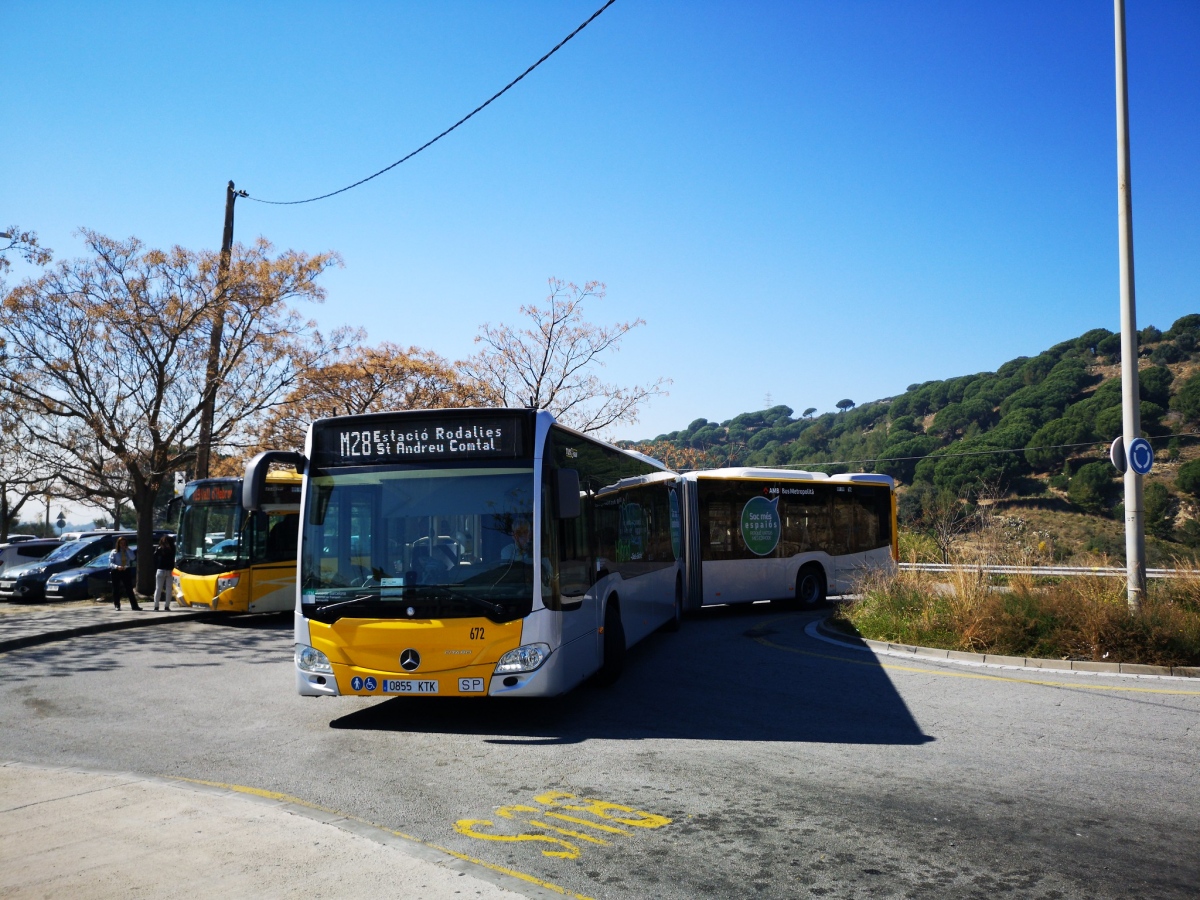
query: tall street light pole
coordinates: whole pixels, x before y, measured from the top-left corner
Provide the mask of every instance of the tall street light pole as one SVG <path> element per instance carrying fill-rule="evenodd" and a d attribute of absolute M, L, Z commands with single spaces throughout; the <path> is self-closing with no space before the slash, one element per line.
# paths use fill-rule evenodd
<path fill-rule="evenodd" d="M 1124 0 L 1114 0 L 1115 35 L 1119 236 L 1123 415 L 1123 445 L 1127 454 L 1140 434 L 1140 415 L 1137 336 L 1135 304 L 1131 188 Z M 1145 593 L 1146 583 L 1145 548 L 1142 476 L 1127 462 L 1124 469 L 1124 500 L 1126 533 L 1127 597 L 1130 610 L 1137 610 Z"/>
<path fill-rule="evenodd" d="M 195 478 L 209 478 L 210 470 L 212 432 L 215 410 L 215 399 L 219 383 L 220 350 L 223 333 L 225 302 L 233 239 L 235 199 L 239 196 L 246 196 L 245 191 L 236 191 L 234 183 L 231 179 L 227 187 L 223 237 L 218 266 L 218 280 L 210 338 L 210 345 L 206 368 L 204 394 L 202 401 Z"/>

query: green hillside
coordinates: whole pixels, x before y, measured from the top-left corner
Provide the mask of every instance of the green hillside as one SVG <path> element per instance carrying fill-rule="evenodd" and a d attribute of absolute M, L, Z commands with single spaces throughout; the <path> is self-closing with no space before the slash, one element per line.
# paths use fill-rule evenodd
<path fill-rule="evenodd" d="M 1120 337 L 1105 329 L 1095 329 L 1031 357 L 1018 357 L 991 371 L 909 386 L 903 394 L 855 406 L 842 400 L 840 413 L 797 415 L 787 405 L 745 413 L 721 423 L 698 419 L 685 428 L 635 445 L 680 469 L 729 465 L 787 466 L 831 473 L 854 471 L 887 473 L 904 485 L 910 517 L 933 496 L 948 495 L 968 501 L 984 492 L 1012 505 L 1080 513 L 1111 519 L 1121 499 L 1120 481 L 1107 459 L 1108 444 L 1121 432 Z M 1148 532 L 1182 548 L 1200 546 L 1200 525 L 1194 503 L 1200 484 L 1200 447 L 1193 437 L 1200 424 L 1200 314 L 1181 317 L 1165 333 L 1150 325 L 1139 333 L 1142 429 L 1155 447 L 1156 466 L 1146 485 Z M 1107 538 L 1092 549 L 1115 552 L 1114 539 Z"/>

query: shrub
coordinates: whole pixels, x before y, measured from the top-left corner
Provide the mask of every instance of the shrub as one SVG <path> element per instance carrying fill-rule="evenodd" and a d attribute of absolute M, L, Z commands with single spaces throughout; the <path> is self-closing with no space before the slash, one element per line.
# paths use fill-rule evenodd
<path fill-rule="evenodd" d="M 1165 484 L 1156 481 L 1146 484 L 1144 488 L 1144 503 L 1145 527 L 1147 531 L 1155 536 L 1165 540 L 1170 539 L 1173 531 L 1173 523 L 1170 518 L 1171 496 Z"/>
<path fill-rule="evenodd" d="M 869 576 L 860 586 L 858 599 L 838 609 L 834 618 L 866 638 L 958 650 L 1038 658 L 1095 660 L 1173 666 L 1200 665 L 1200 571 L 1186 568 L 1182 578 L 1154 580 L 1137 613 L 1130 612 L 1122 579 L 1087 575 L 1049 585 L 1015 584 L 1009 592 L 993 591 L 969 570 L 951 574 L 952 593 L 921 572 Z"/>
<path fill-rule="evenodd" d="M 1175 484 L 1177 489 L 1195 496 L 1200 496 L 1200 458 L 1181 465 L 1176 475 Z"/>
<path fill-rule="evenodd" d="M 1139 372 L 1139 392 L 1141 399 L 1151 401 L 1165 408 L 1169 402 L 1169 390 L 1174 377 L 1173 373 L 1163 365 L 1158 365 Z M 1178 360 L 1169 360 L 1173 362 Z"/>
<path fill-rule="evenodd" d="M 1113 476 L 1114 470 L 1110 464 L 1102 462 L 1094 462 L 1083 465 L 1071 479 L 1068 490 L 1068 496 L 1072 503 L 1089 512 L 1098 513 L 1106 510 L 1111 499 L 1116 493 L 1116 483 Z"/>
<path fill-rule="evenodd" d="M 1171 408 L 1178 410 L 1188 421 L 1195 421 L 1200 420 L 1200 371 L 1184 381 L 1175 396 L 1171 398 Z"/>

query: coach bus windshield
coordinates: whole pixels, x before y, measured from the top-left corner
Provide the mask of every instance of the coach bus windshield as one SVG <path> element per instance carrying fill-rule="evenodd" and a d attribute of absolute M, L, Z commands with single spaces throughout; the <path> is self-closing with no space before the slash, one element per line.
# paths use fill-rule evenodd
<path fill-rule="evenodd" d="M 304 615 L 322 622 L 342 618 L 444 618 L 485 616 L 499 622 L 529 615 L 533 598 L 533 528 L 534 481 L 532 468 L 473 467 L 458 465 L 441 468 L 380 468 L 313 472 L 309 480 L 301 556 L 301 599 Z"/>
<path fill-rule="evenodd" d="M 210 575 L 246 566 L 246 549 L 240 537 L 244 519 L 244 512 L 239 501 L 240 482 L 228 481 L 224 482 L 205 482 L 189 485 L 184 494 L 179 523 L 176 566 L 182 571 L 192 574 Z"/>

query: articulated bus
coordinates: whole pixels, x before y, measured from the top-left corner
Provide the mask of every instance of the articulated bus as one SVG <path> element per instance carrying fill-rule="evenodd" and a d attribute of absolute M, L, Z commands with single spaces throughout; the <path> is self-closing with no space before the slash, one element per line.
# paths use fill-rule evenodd
<path fill-rule="evenodd" d="M 188 482 L 182 495 L 177 534 L 176 564 L 173 574 L 173 599 L 182 605 L 233 613 L 283 611 L 295 608 L 301 477 L 297 472 L 265 472 L 259 505 L 254 513 L 248 515 L 242 503 L 242 478 L 216 478 Z"/>
<path fill-rule="evenodd" d="M 681 476 L 686 564 L 685 586 L 688 612 L 709 605 L 743 603 L 764 600 L 793 601 L 802 606 L 817 606 L 830 594 L 847 592 L 865 570 L 892 567 L 898 558 L 894 481 L 889 476 L 872 474 L 835 475 L 768 468 L 729 468 L 694 471 Z"/>
<path fill-rule="evenodd" d="M 295 675 L 299 694 L 311 696 L 549 696 L 564 693 L 594 674 L 607 681 L 619 675 L 626 649 L 660 627 L 676 628 L 683 614 L 683 555 L 678 476 L 657 462 L 562 427 L 547 411 L 507 409 L 468 409 L 385 413 L 317 420 L 310 426 L 304 454 L 275 451 L 260 454 L 247 467 L 243 497 L 246 510 L 265 509 L 271 464 L 288 463 L 303 471 L 298 588 L 295 609 Z"/>

